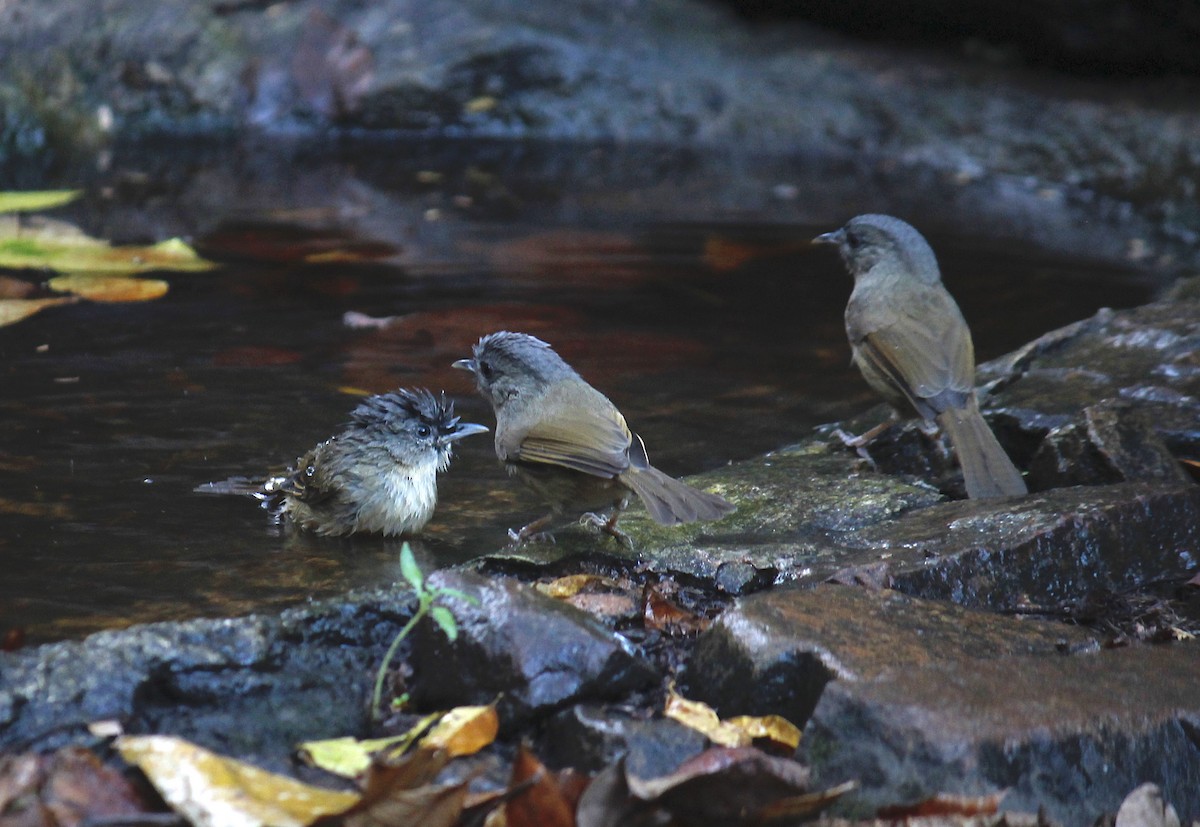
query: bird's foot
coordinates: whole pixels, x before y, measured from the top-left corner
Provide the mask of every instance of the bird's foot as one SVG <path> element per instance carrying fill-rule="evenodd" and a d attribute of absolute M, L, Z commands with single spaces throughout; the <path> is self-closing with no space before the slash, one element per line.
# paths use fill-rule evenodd
<path fill-rule="evenodd" d="M 527 525 L 518 531 L 510 528 L 508 532 L 511 547 L 515 548 L 530 543 L 544 543 L 555 544 L 555 538 L 551 532 L 542 530 L 549 521 L 545 517 Z"/>
<path fill-rule="evenodd" d="M 628 535 L 617 528 L 620 511 L 618 510 L 609 518 L 593 512 L 587 512 L 580 517 L 580 524 L 595 529 L 616 539 L 618 543 L 631 550 L 634 548 L 632 540 Z"/>
<path fill-rule="evenodd" d="M 859 457 L 868 463 L 873 470 L 877 466 L 866 446 L 878 432 L 875 428 L 857 437 L 839 428 L 832 430 L 832 435 L 838 438 L 846 447 L 853 448 Z"/>

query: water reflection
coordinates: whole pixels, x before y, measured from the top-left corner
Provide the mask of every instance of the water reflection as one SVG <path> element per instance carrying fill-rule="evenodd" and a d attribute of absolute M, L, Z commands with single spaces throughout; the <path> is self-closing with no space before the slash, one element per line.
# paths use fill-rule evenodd
<path fill-rule="evenodd" d="M 803 437 L 814 426 L 876 403 L 851 366 L 840 317 L 851 285 L 836 257 L 802 243 L 848 213 L 829 214 L 827 222 L 772 224 L 765 213 L 723 218 L 720 205 L 709 204 L 710 220 L 678 220 L 666 199 L 645 196 L 674 175 L 675 197 L 687 190 L 686 163 L 638 189 L 648 202 L 628 203 L 629 181 L 614 172 L 567 189 L 542 167 L 532 181 L 490 173 L 416 176 L 414 161 L 399 170 L 362 161 L 290 180 L 283 174 L 235 181 L 227 165 L 163 174 L 156 188 L 92 201 L 78 218 L 93 231 L 116 239 L 196 232 L 195 243 L 227 266 L 215 273 L 172 276 L 167 297 L 149 304 L 64 306 L 0 331 L 4 394 L 0 401 L 0 630 L 26 626 L 33 641 L 141 621 L 266 610 L 397 578 L 397 544 L 375 538 L 321 539 L 272 533 L 267 516 L 250 500 L 193 494 L 197 484 L 236 476 L 267 476 L 337 429 L 357 401 L 354 392 L 381 392 L 405 384 L 447 389 L 466 420 L 491 423 L 491 412 L 451 367 L 480 334 L 507 327 L 544 337 L 591 382 L 611 396 L 646 442 L 655 464 L 674 475 L 705 470 Z M 1029 247 L 997 249 L 994 239 L 929 236 L 974 333 L 982 360 L 1105 305 L 1124 306 L 1144 301 L 1147 289 L 1119 268 L 1051 258 Z M 494 549 L 509 528 L 537 516 L 537 506 L 506 481 L 486 437 L 466 441 L 441 483 L 442 503 L 418 551 L 428 569 Z M 679 215 L 694 215 L 696 203 L 680 202 Z"/>

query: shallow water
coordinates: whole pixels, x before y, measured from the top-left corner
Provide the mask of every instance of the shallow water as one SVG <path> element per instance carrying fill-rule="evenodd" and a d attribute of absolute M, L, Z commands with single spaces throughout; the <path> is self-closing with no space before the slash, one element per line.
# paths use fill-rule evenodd
<path fill-rule="evenodd" d="M 805 436 L 813 427 L 876 403 L 851 367 L 840 316 L 851 284 L 832 250 L 808 247 L 805 240 L 842 222 L 852 212 L 781 222 L 769 199 L 720 203 L 712 163 L 701 171 L 677 158 L 653 168 L 585 176 L 549 157 L 493 160 L 485 166 L 416 154 L 297 164 L 295 176 L 283 162 L 261 175 L 249 160 L 200 158 L 179 169 L 166 160 L 90 176 L 88 200 L 67 215 L 94 233 L 119 240 L 184 234 L 224 267 L 212 273 L 169 275 L 170 294 L 154 303 L 59 307 L 0 331 L 3 430 L 0 434 L 0 631 L 23 628 L 32 642 L 137 622 L 270 609 L 398 578 L 395 542 L 279 536 L 253 499 L 194 494 L 196 485 L 238 476 L 264 478 L 337 429 L 362 392 L 379 392 L 407 384 L 447 390 L 465 419 L 491 425 L 491 415 L 452 363 L 481 334 L 506 327 L 542 336 L 618 404 L 661 468 L 679 476 L 751 456 Z M 973 328 L 981 361 L 1102 307 L 1144 302 L 1150 290 L 1137 273 L 1123 266 L 1061 257 L 989 235 L 930 235 L 947 281 Z M 450 564 L 493 549 L 539 511 L 504 479 L 487 436 L 467 439 L 442 483 L 440 508 L 418 550 L 427 569 Z M 394 319 L 380 328 L 346 325 L 346 313 Z"/>

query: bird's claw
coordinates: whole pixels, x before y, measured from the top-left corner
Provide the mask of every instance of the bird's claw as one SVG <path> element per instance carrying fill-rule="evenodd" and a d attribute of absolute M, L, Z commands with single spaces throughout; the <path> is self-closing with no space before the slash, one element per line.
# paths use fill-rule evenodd
<path fill-rule="evenodd" d="M 835 428 L 832 432 L 833 436 L 837 437 L 846 447 L 853 448 L 859 457 L 868 463 L 871 468 L 875 468 L 876 464 L 866 446 L 876 434 L 875 429 L 858 436 L 853 435 L 840 428 Z"/>
<path fill-rule="evenodd" d="M 593 528 L 614 538 L 619 543 L 627 548 L 632 550 L 634 546 L 630 536 L 616 527 L 617 515 L 608 518 L 593 512 L 586 512 L 580 518 L 580 524 L 586 527 Z"/>
<path fill-rule="evenodd" d="M 530 543 L 543 543 L 555 544 L 556 542 L 552 532 L 536 530 L 529 531 L 532 526 L 527 526 L 519 531 L 512 529 L 508 529 L 508 534 L 510 541 L 510 547 L 518 547 Z"/>

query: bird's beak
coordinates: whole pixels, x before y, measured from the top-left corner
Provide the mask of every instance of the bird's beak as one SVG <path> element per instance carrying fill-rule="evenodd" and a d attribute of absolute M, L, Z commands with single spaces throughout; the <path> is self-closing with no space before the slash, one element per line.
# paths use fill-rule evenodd
<path fill-rule="evenodd" d="M 454 431 L 444 435 L 441 440 L 444 442 L 453 442 L 474 434 L 485 433 L 489 431 L 487 427 L 479 424 L 471 423 L 458 423 Z"/>
<path fill-rule="evenodd" d="M 476 372 L 477 364 L 474 359 L 461 359 L 452 363 L 452 367 L 458 369 L 469 371 L 473 373 Z"/>
<path fill-rule="evenodd" d="M 841 245 L 845 239 L 845 232 L 843 228 L 838 230 L 829 232 L 820 235 L 812 239 L 811 244 L 826 244 Z"/>

